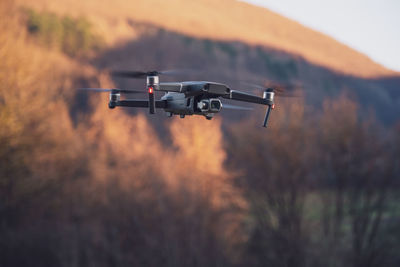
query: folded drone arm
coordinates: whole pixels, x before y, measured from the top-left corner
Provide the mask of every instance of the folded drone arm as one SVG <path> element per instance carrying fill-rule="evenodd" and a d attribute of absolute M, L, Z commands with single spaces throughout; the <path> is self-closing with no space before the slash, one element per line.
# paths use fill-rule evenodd
<path fill-rule="evenodd" d="M 250 94 L 234 90 L 230 90 L 229 94 L 223 95 L 222 96 L 223 98 L 230 99 L 234 100 L 247 102 L 266 105 L 271 105 L 274 103 L 270 100 L 266 99 L 265 98 Z"/>
<path fill-rule="evenodd" d="M 149 106 L 149 101 L 147 100 L 131 100 L 127 99 L 129 100 L 122 100 L 115 103 L 115 106 L 128 107 L 135 107 L 148 108 Z M 163 100 L 156 100 L 155 103 L 155 107 L 158 108 L 166 108 L 167 106 L 167 102 Z"/>

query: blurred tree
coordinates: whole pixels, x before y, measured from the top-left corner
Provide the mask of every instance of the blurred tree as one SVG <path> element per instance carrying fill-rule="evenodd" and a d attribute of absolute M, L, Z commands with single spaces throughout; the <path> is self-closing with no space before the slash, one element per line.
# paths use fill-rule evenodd
<path fill-rule="evenodd" d="M 327 242 L 327 255 L 334 264 L 343 264 L 343 260 L 348 257 L 353 266 L 380 266 L 385 256 L 385 250 L 378 237 L 384 226 L 382 220 L 387 209 L 389 192 L 396 176 L 394 168 L 394 154 L 390 153 L 389 144 L 377 121 L 372 119 L 364 123 L 359 121 L 357 117 L 357 108 L 355 104 L 342 96 L 339 100 L 325 102 L 323 116 L 320 121 L 321 128 L 319 138 L 319 144 L 321 152 L 315 168 L 319 173 L 322 189 L 325 193 L 321 195 L 323 200 L 323 223 L 324 243 Z"/>
<path fill-rule="evenodd" d="M 304 222 L 304 206 L 306 194 L 309 189 L 307 176 L 310 170 L 309 153 L 312 149 L 310 133 L 304 125 L 304 111 L 301 103 L 294 103 L 275 112 L 275 123 L 266 132 L 254 130 L 256 126 L 248 127 L 240 127 L 240 131 L 234 136 L 233 145 L 230 149 L 233 156 L 232 168 L 237 167 L 243 168 L 247 171 L 239 180 L 240 185 L 246 187 L 246 194 L 250 202 L 250 219 L 253 223 L 253 228 L 248 245 L 249 255 L 257 260 L 250 260 L 252 265 L 262 266 L 266 265 L 279 266 L 306 266 L 306 245 L 308 241 L 307 232 Z M 253 129 L 248 131 L 244 129 Z"/>

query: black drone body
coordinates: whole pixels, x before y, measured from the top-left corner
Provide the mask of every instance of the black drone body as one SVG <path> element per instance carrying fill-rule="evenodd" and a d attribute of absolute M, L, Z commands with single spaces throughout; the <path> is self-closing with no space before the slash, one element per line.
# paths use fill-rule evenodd
<path fill-rule="evenodd" d="M 112 109 L 116 107 L 125 107 L 148 108 L 150 114 L 154 114 L 157 109 L 162 109 L 166 112 L 168 116 L 179 115 L 182 119 L 187 115 L 200 115 L 210 120 L 213 116 L 224 108 L 229 109 L 240 109 L 245 110 L 250 108 L 241 107 L 221 103 L 220 98 L 259 104 L 267 106 L 267 108 L 263 123 L 264 128 L 267 126 L 269 116 L 271 111 L 274 107 L 274 91 L 270 88 L 264 90 L 262 97 L 236 90 L 230 89 L 227 85 L 215 82 L 201 81 L 193 81 L 175 82 L 159 83 L 159 74 L 168 74 L 171 72 L 162 72 L 154 71 L 148 72 L 124 71 L 122 72 L 114 72 L 113 75 L 122 77 L 133 78 L 146 78 L 146 87 L 148 94 L 148 99 L 143 100 L 137 99 L 121 99 L 121 94 L 126 94 L 143 93 L 143 91 L 120 89 L 85 88 L 88 90 L 92 90 L 110 93 L 108 106 Z M 155 99 L 155 91 L 160 91 L 166 93 L 158 100 Z"/>

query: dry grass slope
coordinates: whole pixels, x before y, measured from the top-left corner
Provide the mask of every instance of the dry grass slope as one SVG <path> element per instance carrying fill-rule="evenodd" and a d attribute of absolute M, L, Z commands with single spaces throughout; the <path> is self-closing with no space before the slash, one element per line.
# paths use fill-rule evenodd
<path fill-rule="evenodd" d="M 333 69 L 338 72 L 363 77 L 374 77 L 397 74 L 393 71 L 389 70 L 374 62 L 366 56 L 336 41 L 330 37 L 302 26 L 298 23 L 265 9 L 248 4 L 232 0 L 198 0 L 192 1 L 178 0 L 162 1 L 164 0 L 126 1 L 122 0 L 106 1 L 89 0 L 85 1 L 76 0 L 64 1 L 38 0 L 34 1 L 24 0 L 16 0 L 20 4 L 42 10 L 49 10 L 61 14 L 67 14 L 75 16 L 83 15 L 89 17 L 97 26 L 102 35 L 107 36 L 109 43 L 115 43 L 119 41 L 135 38 L 136 34 L 127 23 L 129 19 L 153 24 L 162 28 L 194 37 L 207 38 L 218 40 L 236 40 L 252 45 L 262 45 L 281 50 L 303 57 L 312 63 Z"/>

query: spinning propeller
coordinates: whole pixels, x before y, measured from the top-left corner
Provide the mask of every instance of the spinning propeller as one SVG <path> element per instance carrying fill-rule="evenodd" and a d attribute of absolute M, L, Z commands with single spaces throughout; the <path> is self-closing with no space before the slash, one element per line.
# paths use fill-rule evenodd
<path fill-rule="evenodd" d="M 189 70 L 181 70 L 175 69 L 177 70 L 165 70 L 159 71 L 153 70 L 155 71 L 125 71 L 127 70 L 115 71 L 111 72 L 111 75 L 116 77 L 131 78 L 136 79 L 145 78 L 149 76 L 170 75 L 172 76 L 175 75 L 189 74 L 189 73 L 193 72 Z"/>
<path fill-rule="evenodd" d="M 262 85 L 246 82 L 239 82 L 250 87 L 261 90 L 265 90 L 267 88 L 271 88 L 275 94 L 276 96 L 285 97 L 301 97 L 301 95 L 294 93 L 300 89 L 303 89 L 302 86 L 293 84 L 283 84 L 272 82 L 267 82 L 263 83 L 266 85 Z"/>
<path fill-rule="evenodd" d="M 119 89 L 115 88 L 111 89 L 97 88 L 79 88 L 78 90 L 94 91 L 97 92 L 110 92 L 116 94 L 124 93 L 125 94 L 134 94 L 145 93 L 145 91 L 142 91 L 130 89 Z"/>

